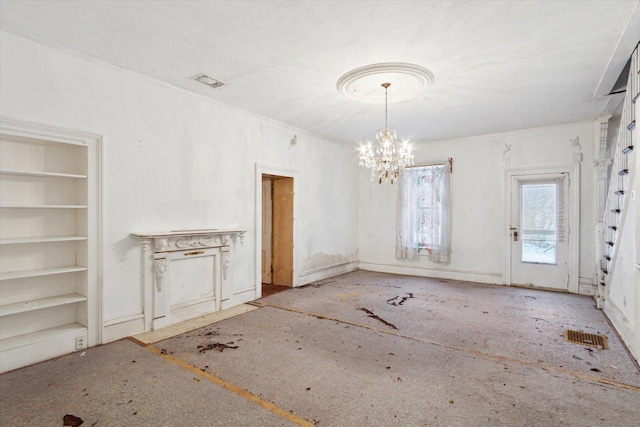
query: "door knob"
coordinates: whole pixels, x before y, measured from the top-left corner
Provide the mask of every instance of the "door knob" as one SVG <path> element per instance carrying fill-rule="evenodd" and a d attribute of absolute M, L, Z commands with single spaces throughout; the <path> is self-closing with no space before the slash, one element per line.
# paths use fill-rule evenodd
<path fill-rule="evenodd" d="M 516 242 L 518 241 L 518 233 L 519 232 L 515 231 L 513 233 L 513 241 Z"/>

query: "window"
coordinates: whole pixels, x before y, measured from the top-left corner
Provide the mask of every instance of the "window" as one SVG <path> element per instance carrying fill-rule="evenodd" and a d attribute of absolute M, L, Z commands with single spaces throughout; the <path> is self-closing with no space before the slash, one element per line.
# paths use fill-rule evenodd
<path fill-rule="evenodd" d="M 419 254 L 428 256 L 430 260 L 437 262 L 449 262 L 451 249 L 450 244 L 451 211 L 450 206 L 450 164 L 438 164 L 407 169 L 401 179 L 398 203 L 398 230 L 396 254 L 396 258 L 416 259 Z"/>
<path fill-rule="evenodd" d="M 537 183 L 533 184 L 522 184 L 521 189 L 520 224 L 522 248 L 520 261 L 537 263 L 556 264 L 556 251 L 557 231 L 556 227 L 557 211 L 557 200 L 556 183 Z"/>
<path fill-rule="evenodd" d="M 443 167 L 439 166 L 427 166 L 417 168 L 417 176 L 415 180 L 418 215 L 417 235 L 418 249 L 429 252 L 442 246 L 442 227 L 443 223 L 442 218 L 443 211 L 442 204 L 443 201 L 442 196 L 443 185 L 439 185 L 442 178 L 441 176 Z"/>

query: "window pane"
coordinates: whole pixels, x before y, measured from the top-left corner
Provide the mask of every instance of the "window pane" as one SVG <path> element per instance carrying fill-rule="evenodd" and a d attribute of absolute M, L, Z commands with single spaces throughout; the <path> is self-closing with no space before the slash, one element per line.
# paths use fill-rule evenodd
<path fill-rule="evenodd" d="M 556 264 L 556 240 L 557 229 L 556 224 L 557 214 L 556 183 L 537 184 L 522 184 L 521 191 L 520 239 L 522 247 L 521 262 L 530 262 L 552 264 Z"/>

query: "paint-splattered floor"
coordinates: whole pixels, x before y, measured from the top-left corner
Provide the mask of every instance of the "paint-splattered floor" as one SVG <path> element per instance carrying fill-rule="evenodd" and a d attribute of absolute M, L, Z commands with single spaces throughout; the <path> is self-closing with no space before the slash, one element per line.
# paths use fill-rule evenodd
<path fill-rule="evenodd" d="M 64 414 L 79 416 L 88 425 L 175 425 L 208 426 L 212 425 L 429 426 L 636 425 L 640 403 L 640 374 L 591 298 L 550 292 L 364 272 L 356 272 L 267 296 L 256 302 L 261 308 L 145 347 L 126 340 L 87 350 L 0 376 L 1 421 L 10 425 L 61 425 Z M 565 342 L 562 334 L 566 328 L 607 335 L 611 349 L 606 350 Z"/>

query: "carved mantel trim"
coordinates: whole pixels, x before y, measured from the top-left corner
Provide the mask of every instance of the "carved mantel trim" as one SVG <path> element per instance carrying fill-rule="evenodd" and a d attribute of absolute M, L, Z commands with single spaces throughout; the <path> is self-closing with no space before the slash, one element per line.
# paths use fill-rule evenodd
<path fill-rule="evenodd" d="M 144 232 L 132 233 L 132 236 L 139 238 L 142 245 L 143 261 L 143 273 L 145 330 L 156 329 L 167 325 L 173 312 L 170 303 L 171 284 L 170 273 L 170 261 L 182 256 L 189 257 L 211 256 L 217 254 L 221 276 L 212 281 L 215 309 L 220 309 L 222 294 L 222 289 L 231 289 L 232 284 L 231 271 L 231 255 L 233 243 L 236 236 L 243 243 L 246 230 L 236 229 L 195 229 L 152 232 Z"/>
<path fill-rule="evenodd" d="M 230 246 L 234 235 L 239 237 L 241 244 L 243 243 L 246 230 L 234 229 L 199 229 L 195 230 L 186 230 L 132 233 L 133 236 L 146 240 L 152 239 L 154 243 L 154 252 L 166 252 L 226 246 Z"/>

